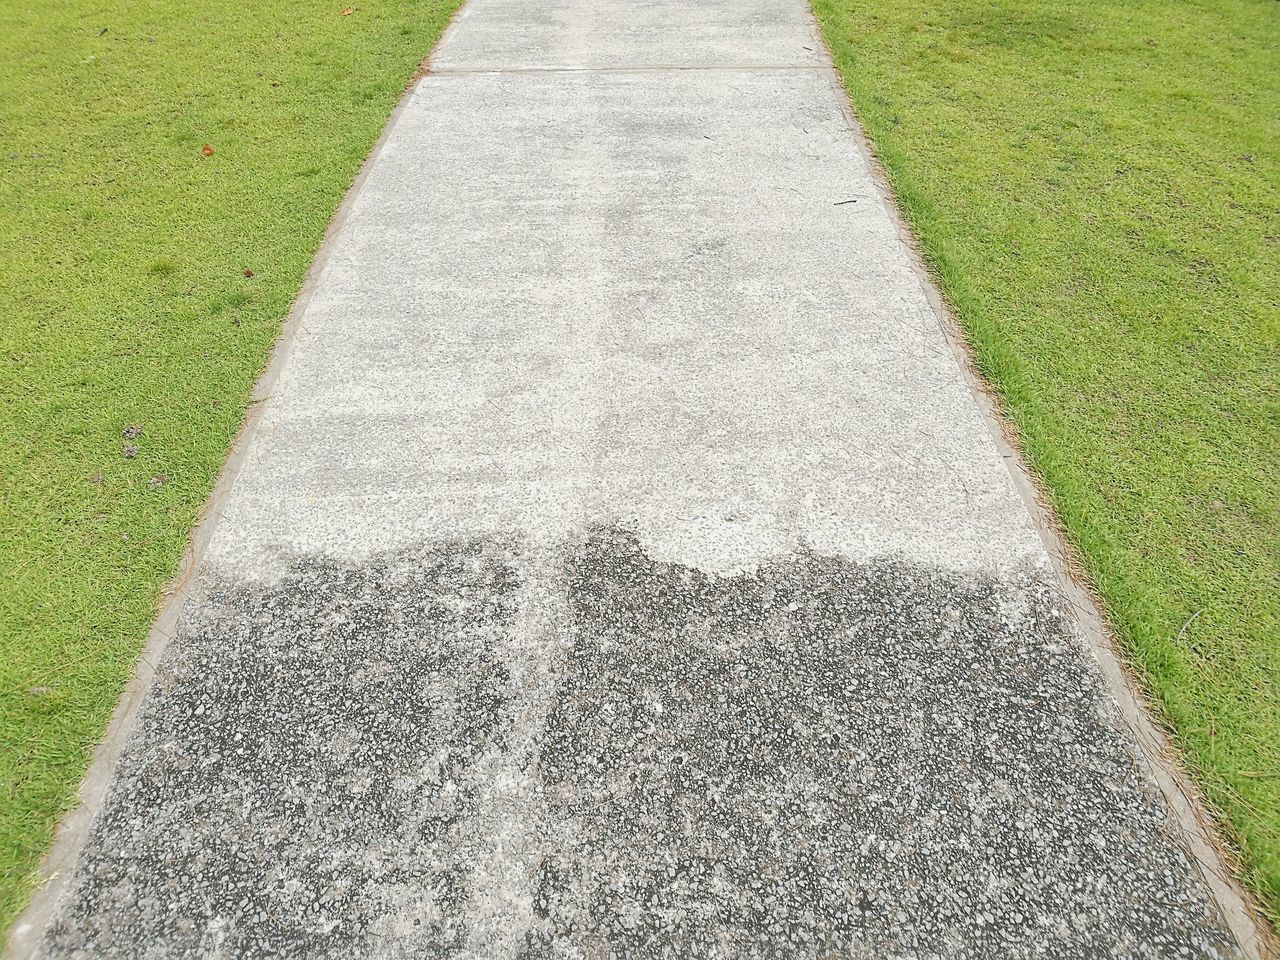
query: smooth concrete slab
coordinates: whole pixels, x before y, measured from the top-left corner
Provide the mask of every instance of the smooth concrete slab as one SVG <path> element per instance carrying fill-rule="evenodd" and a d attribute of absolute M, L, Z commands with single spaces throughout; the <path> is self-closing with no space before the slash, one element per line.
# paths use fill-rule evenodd
<path fill-rule="evenodd" d="M 212 559 L 237 571 L 266 570 L 266 555 L 287 543 L 290 554 L 321 552 L 353 558 L 431 537 L 526 531 L 560 539 L 590 520 L 626 521 L 641 531 L 654 555 L 728 572 L 804 545 L 861 559 L 890 554 L 967 569 L 1017 568 L 1043 560 L 1043 548 L 962 379 L 893 224 L 882 208 L 826 76 L 812 72 L 681 72 L 427 77 L 419 86 L 355 208 L 310 308 L 225 519 L 238 533 L 217 539 Z"/>
<path fill-rule="evenodd" d="M 822 65 L 821 46 L 813 34 L 807 9 L 803 5 L 772 0 L 627 0 L 618 3 L 595 0 L 547 0 L 533 4 L 514 0 L 489 0 L 464 7 L 447 42 L 436 53 L 431 62 L 437 71 L 596 68 L 694 67 L 778 65 Z"/>
<path fill-rule="evenodd" d="M 44 957 L 1234 957 L 1241 950 L 1108 685 L 844 112 L 799 0 L 724 3 L 472 0 L 399 115 L 333 240 L 202 558 L 184 612 L 69 874 L 14 942 Z"/>

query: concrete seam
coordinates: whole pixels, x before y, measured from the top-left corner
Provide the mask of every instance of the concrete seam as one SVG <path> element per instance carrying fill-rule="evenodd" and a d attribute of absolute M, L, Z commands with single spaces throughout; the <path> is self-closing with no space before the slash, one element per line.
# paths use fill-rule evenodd
<path fill-rule="evenodd" d="M 426 73 L 431 76 L 446 77 L 468 77 L 477 76 L 563 74 L 601 74 L 606 75 L 687 72 L 736 73 L 781 73 L 786 72 L 819 73 L 826 69 L 820 64 L 764 63 L 744 63 L 740 64 L 661 64 L 634 66 L 580 66 L 568 65 L 546 66 L 505 66 L 439 68 L 429 67 Z"/>

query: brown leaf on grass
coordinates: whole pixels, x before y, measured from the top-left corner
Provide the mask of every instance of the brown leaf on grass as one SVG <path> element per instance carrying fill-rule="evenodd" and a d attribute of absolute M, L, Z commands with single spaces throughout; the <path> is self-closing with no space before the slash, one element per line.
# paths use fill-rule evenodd
<path fill-rule="evenodd" d="M 201 153 L 204 157 L 208 157 L 214 155 L 214 148 L 210 144 L 206 143 L 201 147 Z"/>
<path fill-rule="evenodd" d="M 250 278 L 254 276 L 254 272 L 248 268 L 243 269 L 243 274 L 246 278 Z"/>
<path fill-rule="evenodd" d="M 353 7 L 348 6 L 343 8 L 341 12 L 341 16 L 347 16 L 351 15 L 354 11 Z"/>

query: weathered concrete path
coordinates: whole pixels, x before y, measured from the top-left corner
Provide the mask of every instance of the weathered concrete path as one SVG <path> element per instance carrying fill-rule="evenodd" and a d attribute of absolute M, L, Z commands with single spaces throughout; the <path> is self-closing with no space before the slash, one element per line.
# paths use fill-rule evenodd
<path fill-rule="evenodd" d="M 1221 911 L 1126 724 L 846 117 L 803 0 L 471 0 L 400 113 L 328 251 L 205 551 L 180 622 L 77 854 L 14 941 L 49 957 L 1216 957 L 1236 952 Z"/>

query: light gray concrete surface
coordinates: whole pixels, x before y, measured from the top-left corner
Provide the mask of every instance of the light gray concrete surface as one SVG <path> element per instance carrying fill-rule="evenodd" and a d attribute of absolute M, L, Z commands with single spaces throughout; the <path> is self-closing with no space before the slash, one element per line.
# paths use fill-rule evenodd
<path fill-rule="evenodd" d="M 469 3 L 461 10 L 448 42 L 437 51 L 431 63 L 436 71 L 609 68 L 629 69 L 655 67 L 704 69 L 709 66 L 804 65 L 816 67 L 822 65 L 821 48 L 811 29 L 808 10 L 803 4 L 763 0 L 688 0 L 679 4 L 670 0 L 636 0 L 604 3 L 579 0 L 548 0 L 534 4 L 513 0 L 489 0 L 483 3 Z"/>
<path fill-rule="evenodd" d="M 1113 697 L 849 123 L 801 1 L 471 0 L 402 109 L 330 245 L 197 571 L 179 622 L 73 862 L 44 907 L 16 929 L 14 951 L 52 957 L 791 957 L 1230 957 L 1241 949 Z"/>
<path fill-rule="evenodd" d="M 420 84 L 338 242 L 225 517 L 235 534 L 218 538 L 211 558 L 224 569 L 266 571 L 268 553 L 334 552 L 348 558 L 439 536 L 519 530 L 560 537 L 590 520 L 623 520 L 639 528 L 654 555 L 726 572 L 804 544 L 858 558 L 892 555 L 968 568 L 1015 568 L 1042 560 L 1043 549 L 967 391 L 891 220 L 882 210 L 827 77 L 812 71 L 660 72 L 430 76 Z"/>

